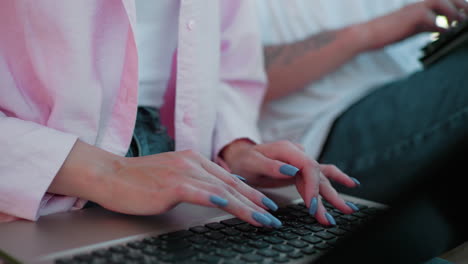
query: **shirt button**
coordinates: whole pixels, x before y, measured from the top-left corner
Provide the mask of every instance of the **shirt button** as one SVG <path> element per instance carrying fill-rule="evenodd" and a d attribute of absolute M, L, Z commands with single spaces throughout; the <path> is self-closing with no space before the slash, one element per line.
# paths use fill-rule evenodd
<path fill-rule="evenodd" d="M 187 29 L 191 31 L 194 29 L 195 25 L 195 20 L 192 19 L 188 21 L 186 25 L 187 25 Z"/>

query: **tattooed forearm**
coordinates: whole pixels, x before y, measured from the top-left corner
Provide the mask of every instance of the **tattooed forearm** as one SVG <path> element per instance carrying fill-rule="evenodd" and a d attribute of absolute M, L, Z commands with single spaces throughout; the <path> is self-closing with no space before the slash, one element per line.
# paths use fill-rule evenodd
<path fill-rule="evenodd" d="M 326 31 L 312 36 L 305 39 L 301 41 L 287 44 L 268 46 L 264 48 L 265 62 L 266 69 L 275 64 L 284 65 L 288 65 L 292 63 L 295 59 L 302 56 L 306 53 L 312 50 L 317 50 L 329 44 L 335 40 L 337 31 Z"/>

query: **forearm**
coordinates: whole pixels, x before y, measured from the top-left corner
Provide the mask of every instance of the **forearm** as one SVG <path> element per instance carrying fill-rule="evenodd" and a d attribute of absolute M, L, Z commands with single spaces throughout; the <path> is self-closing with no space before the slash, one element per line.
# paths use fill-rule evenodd
<path fill-rule="evenodd" d="M 264 48 L 265 58 L 265 64 L 267 71 L 269 84 L 267 94 L 266 92 L 265 101 L 270 101 L 295 92 L 302 89 L 308 84 L 332 72 L 361 52 L 367 50 L 366 32 L 361 30 L 363 25 L 354 25 L 343 29 L 331 31 L 323 32 L 298 42 L 282 45 L 268 46 Z"/>
<path fill-rule="evenodd" d="M 83 198 L 83 199 L 97 201 L 103 185 L 108 187 L 111 184 L 107 175 L 111 175 L 118 170 L 122 163 L 123 158 L 78 140 L 73 147 L 65 161 L 52 182 L 48 189 L 49 194 L 50 193 Z"/>

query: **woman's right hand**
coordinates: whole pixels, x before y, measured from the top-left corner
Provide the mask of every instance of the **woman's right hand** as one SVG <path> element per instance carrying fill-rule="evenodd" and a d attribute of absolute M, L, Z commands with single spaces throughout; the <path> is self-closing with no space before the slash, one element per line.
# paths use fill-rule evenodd
<path fill-rule="evenodd" d="M 85 143 L 78 140 L 53 182 L 48 191 L 53 193 L 79 197 L 93 201 L 110 210 L 122 213 L 138 215 L 151 215 L 166 212 L 178 204 L 184 202 L 211 207 L 218 207 L 255 226 L 270 226 L 277 227 L 281 226 L 281 222 L 265 210 L 278 208 L 275 204 L 263 194 L 244 183 L 213 162 L 192 151 L 169 152 L 149 156 L 133 158 L 126 158 L 117 156 Z"/>

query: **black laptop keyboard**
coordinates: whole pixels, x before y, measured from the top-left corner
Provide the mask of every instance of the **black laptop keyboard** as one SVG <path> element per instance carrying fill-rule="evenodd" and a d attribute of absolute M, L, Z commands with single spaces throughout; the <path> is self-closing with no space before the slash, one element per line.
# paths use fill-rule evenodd
<path fill-rule="evenodd" d="M 346 216 L 326 202 L 324 202 L 330 213 L 336 219 L 337 225 L 333 227 L 324 227 L 308 214 L 308 210 L 302 203 L 290 205 L 279 209 L 274 215 L 283 222 L 283 227 L 276 229 L 256 227 L 236 218 L 226 220 L 193 227 L 144 239 L 102 249 L 64 259 L 59 259 L 54 263 L 91 263 L 95 264 L 106 263 L 259 263 L 285 263 L 306 258 L 312 260 L 338 244 L 344 237 L 353 232 L 382 210 L 357 204 L 360 211 Z"/>

